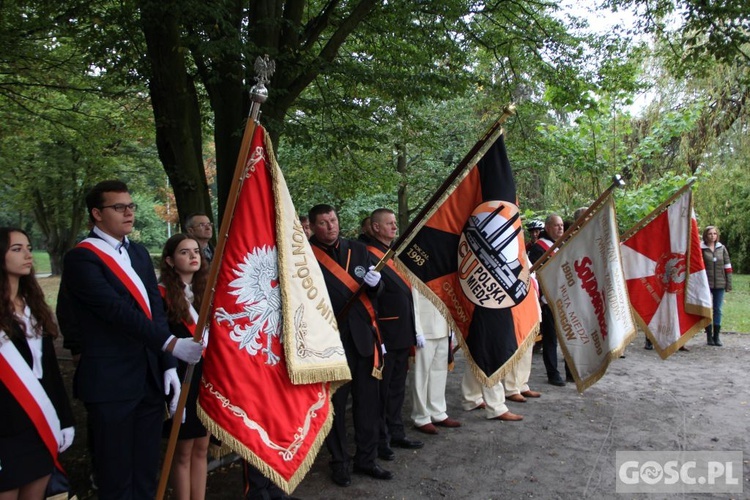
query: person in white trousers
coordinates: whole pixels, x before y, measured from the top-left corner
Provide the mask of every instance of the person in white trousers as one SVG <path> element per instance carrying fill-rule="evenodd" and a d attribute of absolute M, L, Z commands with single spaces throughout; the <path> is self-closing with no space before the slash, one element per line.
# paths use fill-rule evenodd
<path fill-rule="evenodd" d="M 461 388 L 463 397 L 462 406 L 465 411 L 471 411 L 477 409 L 484 409 L 485 417 L 487 419 L 506 421 L 519 421 L 523 419 L 523 416 L 511 413 L 505 403 L 505 393 L 502 382 L 499 382 L 490 388 L 479 382 L 472 372 L 468 365 L 464 372 Z"/>
<path fill-rule="evenodd" d="M 541 393 L 530 389 L 528 383 L 531 370 L 533 348 L 529 347 L 526 351 L 520 358 L 517 363 L 506 375 L 504 379 L 505 385 L 505 399 L 519 403 L 526 402 L 528 398 L 539 398 Z"/>
<path fill-rule="evenodd" d="M 413 286 L 412 291 L 414 302 L 417 344 L 413 369 L 412 392 L 412 408 L 411 417 L 417 430 L 426 434 L 438 434 L 438 427 L 454 428 L 462 425 L 447 415 L 445 393 L 452 333 L 446 320 L 430 299 L 417 291 L 417 287 Z"/>

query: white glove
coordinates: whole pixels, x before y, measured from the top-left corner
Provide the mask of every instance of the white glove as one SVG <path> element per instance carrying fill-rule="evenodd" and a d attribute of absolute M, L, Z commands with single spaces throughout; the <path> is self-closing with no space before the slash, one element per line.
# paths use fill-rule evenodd
<path fill-rule="evenodd" d="M 164 389 L 165 395 L 169 395 L 171 391 L 173 395 L 169 403 L 169 410 L 170 416 L 174 415 L 177 407 L 181 391 L 181 385 L 175 368 L 170 368 L 164 372 Z"/>
<path fill-rule="evenodd" d="M 199 342 L 194 342 L 192 338 L 178 338 L 171 353 L 175 357 L 189 364 L 196 364 L 200 359 L 202 354 L 203 346 Z"/>
<path fill-rule="evenodd" d="M 423 334 L 417 334 L 416 337 L 416 344 L 417 348 L 424 348 L 425 346 L 425 338 Z"/>
<path fill-rule="evenodd" d="M 363 279 L 365 284 L 371 287 L 375 287 L 379 282 L 381 278 L 380 272 L 374 270 L 375 266 L 370 266 L 369 270 L 366 274 Z"/>
<path fill-rule="evenodd" d="M 209 328 L 205 327 L 201 341 L 204 350 L 206 348 L 208 344 L 209 332 Z"/>
<path fill-rule="evenodd" d="M 74 440 L 75 432 L 75 428 L 71 426 L 61 430 L 61 440 L 58 445 L 58 449 L 59 453 L 66 451 L 72 444 Z"/>
<path fill-rule="evenodd" d="M 387 353 L 386 347 L 384 343 L 382 344 L 381 345 L 381 349 L 382 355 L 386 355 Z"/>

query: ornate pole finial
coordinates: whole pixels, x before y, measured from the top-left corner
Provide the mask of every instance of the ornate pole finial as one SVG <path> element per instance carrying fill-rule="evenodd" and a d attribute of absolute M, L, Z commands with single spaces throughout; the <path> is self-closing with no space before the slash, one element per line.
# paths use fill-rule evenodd
<path fill-rule="evenodd" d="M 256 75 L 254 78 L 257 83 L 251 88 L 251 97 L 252 103 L 251 105 L 250 116 L 252 120 L 257 121 L 259 113 L 260 105 L 265 102 L 268 96 L 268 91 L 265 84 L 270 82 L 270 77 L 275 71 L 275 61 L 271 60 L 267 53 L 263 56 L 258 56 L 254 64 Z"/>

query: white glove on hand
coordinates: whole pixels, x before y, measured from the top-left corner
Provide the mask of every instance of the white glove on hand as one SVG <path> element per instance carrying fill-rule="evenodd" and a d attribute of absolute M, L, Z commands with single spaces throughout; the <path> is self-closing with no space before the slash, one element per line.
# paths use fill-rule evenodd
<path fill-rule="evenodd" d="M 204 330 L 201 342 L 204 350 L 206 348 L 208 344 L 209 333 L 209 329 L 207 326 Z"/>
<path fill-rule="evenodd" d="M 386 347 L 384 343 L 382 344 L 381 345 L 381 349 L 382 355 L 386 355 L 387 353 Z"/>
<path fill-rule="evenodd" d="M 178 338 L 171 353 L 175 357 L 189 364 L 196 364 L 200 359 L 202 354 L 203 346 L 199 342 L 194 342 L 192 338 Z"/>
<path fill-rule="evenodd" d="M 181 391 L 181 385 L 175 368 L 170 368 L 164 372 L 164 389 L 165 395 L 169 395 L 171 391 L 173 395 L 169 403 L 169 413 L 172 417 L 176 411 Z"/>
<path fill-rule="evenodd" d="M 417 334 L 416 337 L 416 344 L 417 348 L 424 348 L 425 346 L 425 338 L 423 334 Z"/>
<path fill-rule="evenodd" d="M 74 440 L 75 433 L 75 429 L 71 426 L 61 430 L 61 441 L 58 445 L 58 449 L 59 453 L 66 451 L 72 444 Z"/>
<path fill-rule="evenodd" d="M 369 270 L 366 274 L 363 279 L 365 284 L 371 287 L 376 287 L 379 282 L 381 278 L 380 272 L 374 270 L 375 266 L 370 266 Z"/>

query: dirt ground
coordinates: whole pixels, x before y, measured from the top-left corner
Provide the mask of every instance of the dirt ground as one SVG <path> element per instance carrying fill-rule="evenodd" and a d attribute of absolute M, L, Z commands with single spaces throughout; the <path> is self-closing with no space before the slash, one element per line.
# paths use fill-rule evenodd
<path fill-rule="evenodd" d="M 462 422 L 462 428 L 441 430 L 437 436 L 428 436 L 411 429 L 408 436 L 425 441 L 424 448 L 416 451 L 396 449 L 396 461 L 379 463 L 396 475 L 390 482 L 352 474 L 352 485 L 343 489 L 329 481 L 328 450 L 322 449 L 311 471 L 292 495 L 306 499 L 346 499 L 360 497 L 395 499 L 534 498 L 548 499 L 611 498 L 659 498 L 645 495 L 615 495 L 615 451 L 670 450 L 743 451 L 743 493 L 734 498 L 750 498 L 750 447 L 748 443 L 750 416 L 750 386 L 749 379 L 750 334 L 724 334 L 724 348 L 705 346 L 705 336 L 699 335 L 688 343 L 691 352 L 679 352 L 663 362 L 654 351 L 643 350 L 644 336 L 637 336 L 626 352 L 626 358 L 614 361 L 604 378 L 580 396 L 572 383 L 560 388 L 547 384 L 541 354 L 534 354 L 530 385 L 544 395 L 524 403 L 507 402 L 511 411 L 525 416 L 522 422 L 486 421 L 480 411 L 465 412 L 461 409 L 460 382 L 466 363 L 459 353 L 455 371 L 449 375 L 447 391 L 448 414 Z M 84 413 L 79 402 L 74 402 L 78 420 L 76 442 L 62 457 L 79 498 L 96 498 L 88 483 L 89 466 L 84 444 Z M 233 464 L 209 473 L 207 499 L 241 499 L 242 478 L 240 466 Z M 72 372 L 72 362 L 63 358 L 61 362 L 68 383 Z M 410 406 L 408 399 L 403 414 L 408 418 Z M 708 494 L 680 498 L 712 498 Z"/>

